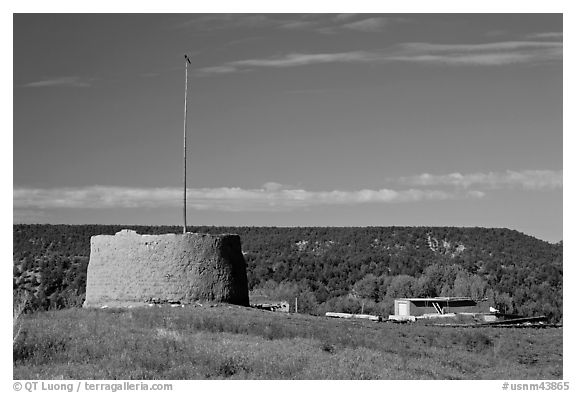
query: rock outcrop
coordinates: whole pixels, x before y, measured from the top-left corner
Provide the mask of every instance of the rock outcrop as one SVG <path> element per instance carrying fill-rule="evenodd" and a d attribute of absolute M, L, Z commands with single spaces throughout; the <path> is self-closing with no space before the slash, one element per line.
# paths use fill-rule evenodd
<path fill-rule="evenodd" d="M 178 303 L 185 304 L 199 301 L 222 302 L 248 306 L 249 302 L 245 260 L 241 251 L 240 236 L 231 234 L 213 235 L 192 233 L 157 235 L 140 235 L 130 230 L 122 230 L 113 236 L 107 235 L 92 236 L 91 241 L 91 251 L 87 274 L 85 307 L 116 306 L 123 306 L 150 303 Z"/>

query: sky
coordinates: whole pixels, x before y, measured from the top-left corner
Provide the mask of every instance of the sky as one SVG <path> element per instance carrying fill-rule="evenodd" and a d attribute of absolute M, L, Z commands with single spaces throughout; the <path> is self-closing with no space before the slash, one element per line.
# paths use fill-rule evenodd
<path fill-rule="evenodd" d="M 511 228 L 550 242 L 562 241 L 563 141 L 563 27 L 561 14 L 329 14 L 15 14 L 13 18 L 13 223 L 182 225 L 182 148 L 186 62 L 183 54 L 189 55 L 187 125 L 188 155 L 187 177 L 188 225 L 272 226 L 450 226 Z"/>

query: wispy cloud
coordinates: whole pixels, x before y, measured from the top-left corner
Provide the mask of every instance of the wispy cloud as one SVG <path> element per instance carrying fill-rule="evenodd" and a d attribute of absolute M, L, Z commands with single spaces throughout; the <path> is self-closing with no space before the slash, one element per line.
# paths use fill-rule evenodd
<path fill-rule="evenodd" d="M 34 88 L 55 87 L 64 87 L 83 88 L 92 86 L 93 79 L 84 78 L 76 76 L 66 76 L 64 77 L 58 77 L 46 79 L 41 80 L 27 83 L 22 85 L 24 87 Z"/>
<path fill-rule="evenodd" d="M 198 14 L 171 24 L 170 28 L 181 29 L 189 29 L 199 32 L 215 32 L 225 30 L 255 30 L 262 29 L 282 31 L 303 31 L 322 34 L 334 34 L 354 31 L 358 33 L 383 33 L 395 25 L 413 22 L 414 18 L 385 14 L 366 14 L 352 13 L 330 14 L 247 14 L 243 13 L 239 14 L 222 13 L 220 14 Z M 444 58 L 437 56 L 430 55 L 426 57 L 422 56 L 413 61 L 428 62 L 442 62 L 446 64 L 477 63 L 482 64 L 508 64 L 512 62 L 525 61 L 528 56 L 500 56 L 495 60 L 490 60 L 488 55 L 472 57 L 468 59 Z M 552 31 L 531 33 L 523 36 L 524 40 L 562 40 L 564 33 Z M 508 33 L 503 30 L 491 30 L 485 33 L 487 37 L 499 37 Z"/>
<path fill-rule="evenodd" d="M 188 207 L 201 210 L 248 211 L 265 211 L 290 210 L 315 206 L 338 205 L 353 205 L 373 203 L 405 203 L 432 200 L 436 201 L 469 198 L 482 198 L 485 193 L 471 190 L 453 191 L 410 189 L 404 190 L 382 189 L 376 190 L 366 189 L 350 191 L 335 190 L 331 191 L 309 191 L 302 189 L 287 188 L 278 183 L 270 182 L 257 189 L 247 189 L 231 187 L 187 189 Z M 85 208 L 92 209 L 119 208 L 144 208 L 177 207 L 181 202 L 182 190 L 175 188 L 138 188 L 91 186 L 93 187 L 44 189 L 20 187 L 14 189 L 14 209 L 23 209 Z"/>
<path fill-rule="evenodd" d="M 177 23 L 173 23 L 171 27 L 177 29 L 192 29 L 198 31 L 212 31 L 245 28 L 258 28 L 275 26 L 279 26 L 279 21 L 273 15 L 259 14 L 201 14 Z"/>
<path fill-rule="evenodd" d="M 313 30 L 317 29 L 322 26 L 318 21 L 308 20 L 288 20 L 277 24 L 277 28 L 278 27 L 282 29 L 295 30 Z"/>
<path fill-rule="evenodd" d="M 408 20 L 405 18 L 391 17 L 370 17 L 368 18 L 361 19 L 348 23 L 342 24 L 340 27 L 347 29 L 360 31 L 365 32 L 381 32 L 385 30 L 392 24 L 405 22 Z"/>
<path fill-rule="evenodd" d="M 562 43 L 556 42 L 528 41 L 505 41 L 501 42 L 474 44 L 444 44 L 422 43 L 406 43 L 398 45 L 397 52 L 389 55 L 387 60 L 420 63 L 456 65 L 496 66 L 523 63 L 538 63 L 562 60 Z"/>
<path fill-rule="evenodd" d="M 310 54 L 294 53 L 282 56 L 278 56 L 267 58 L 241 60 L 229 62 L 222 65 L 202 68 L 198 71 L 201 75 L 212 74 L 233 73 L 247 71 L 256 68 L 282 68 L 331 63 L 350 63 L 367 62 L 373 60 L 373 54 L 369 52 L 356 51 L 351 52 L 329 53 L 318 53 Z"/>
<path fill-rule="evenodd" d="M 317 64 L 352 63 L 376 63 L 405 62 L 423 64 L 459 66 L 501 66 L 513 64 L 532 64 L 562 60 L 562 43 L 558 42 L 528 41 L 505 41 L 501 42 L 474 44 L 403 43 L 382 51 L 356 51 L 329 53 L 293 53 L 280 56 L 239 60 L 200 69 L 198 74 L 203 75 L 244 72 L 257 68 L 278 68 L 297 67 Z"/>
<path fill-rule="evenodd" d="M 553 39 L 562 40 L 563 38 L 563 32 L 539 32 L 541 33 L 536 33 L 528 34 L 526 37 L 529 39 Z"/>
<path fill-rule="evenodd" d="M 279 30 L 307 31 L 324 34 L 331 34 L 347 30 L 354 30 L 364 32 L 381 32 L 392 24 L 407 22 L 407 18 L 388 16 L 381 16 L 377 14 L 206 14 L 193 17 L 173 25 L 174 28 L 185 28 L 204 32 L 235 29 L 256 29 L 271 28 Z"/>
<path fill-rule="evenodd" d="M 473 187 L 477 189 L 501 189 L 518 188 L 526 190 L 541 191 L 558 189 L 562 188 L 562 171 L 542 170 L 535 170 L 513 171 L 509 170 L 504 172 L 475 173 L 469 174 L 454 173 L 441 175 L 436 175 L 424 173 L 420 175 L 401 178 L 397 180 L 402 184 L 412 186 L 430 186 L 435 187 L 448 186 L 467 189 Z"/>
<path fill-rule="evenodd" d="M 354 13 L 339 13 L 341 14 L 336 14 L 333 19 L 337 22 L 346 22 L 356 18 L 362 14 Z"/>

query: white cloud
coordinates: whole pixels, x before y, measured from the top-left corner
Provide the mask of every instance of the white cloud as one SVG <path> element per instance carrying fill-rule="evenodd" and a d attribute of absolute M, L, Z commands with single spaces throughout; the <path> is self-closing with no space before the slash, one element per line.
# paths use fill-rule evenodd
<path fill-rule="evenodd" d="M 277 58 L 259 59 L 255 59 L 236 61 L 228 64 L 235 66 L 244 67 L 290 67 L 324 63 L 347 62 L 352 62 L 365 61 L 371 58 L 369 52 L 357 51 L 351 51 L 353 52 L 329 53 L 303 54 L 298 53 L 290 54 Z"/>
<path fill-rule="evenodd" d="M 150 189 L 98 186 L 89 186 L 91 187 L 75 188 L 71 187 L 65 188 L 44 189 L 38 188 L 14 188 L 13 195 L 15 208 L 103 208 L 126 207 L 153 207 L 168 206 L 177 203 L 178 199 L 182 198 L 177 189 L 165 188 L 148 188 Z"/>
<path fill-rule="evenodd" d="M 223 74 L 240 72 L 241 70 L 237 67 L 230 65 L 220 65 L 222 66 L 217 66 L 205 67 L 197 71 L 199 75 L 219 74 Z"/>
<path fill-rule="evenodd" d="M 375 14 L 260 14 L 207 14 L 198 16 L 173 24 L 172 27 L 179 29 L 183 28 L 199 31 L 213 31 L 233 29 L 254 29 L 271 28 L 283 30 L 306 31 L 324 34 L 332 34 L 339 31 L 352 30 L 367 32 L 380 32 L 391 23 L 406 22 L 406 18 L 383 16 L 374 16 Z"/>
<path fill-rule="evenodd" d="M 437 65 L 468 66 L 501 66 L 513 64 L 531 64 L 558 61 L 562 61 L 562 42 L 526 41 L 506 41 L 500 42 L 477 44 L 438 44 L 417 42 L 400 44 L 383 51 L 357 51 L 326 53 L 293 53 L 279 56 L 231 61 L 220 65 L 203 68 L 198 71 L 203 75 L 229 73 L 247 71 L 257 68 L 282 68 L 334 63 L 377 63 L 404 62 Z"/>
<path fill-rule="evenodd" d="M 526 190 L 550 190 L 562 188 L 562 171 L 542 170 L 535 170 L 513 171 L 509 170 L 505 172 L 474 173 L 470 174 L 455 173 L 440 175 L 436 175 L 424 173 L 420 175 L 400 178 L 399 183 L 411 186 L 430 186 L 435 187 L 444 186 L 448 186 L 464 188 L 503 189 L 510 188 L 518 188 Z"/>
<path fill-rule="evenodd" d="M 373 60 L 373 56 L 370 52 L 356 51 L 351 52 L 329 53 L 301 54 L 302 53 L 294 53 L 286 55 L 267 58 L 239 60 L 226 63 L 222 65 L 202 68 L 199 71 L 201 75 L 210 74 L 232 73 L 246 71 L 255 68 L 282 68 L 331 63 L 348 63 L 367 62 Z"/>
<path fill-rule="evenodd" d="M 530 39 L 555 39 L 562 40 L 563 38 L 563 32 L 542 32 L 540 33 L 535 33 L 527 35 L 526 37 Z"/>
<path fill-rule="evenodd" d="M 319 206 L 342 205 L 357 205 L 375 203 L 415 203 L 425 201 L 438 201 L 483 198 L 488 190 L 505 189 L 520 189 L 528 191 L 548 191 L 562 188 L 562 171 L 537 170 L 513 171 L 465 174 L 455 173 L 441 175 L 425 174 L 388 180 L 388 183 L 397 183 L 409 188 L 405 189 L 382 188 L 377 189 L 313 191 L 287 186 L 274 182 L 267 182 L 259 188 L 247 189 L 237 187 L 193 188 L 187 190 L 188 205 L 191 209 L 233 211 L 284 211 Z M 15 211 L 38 211 L 44 209 L 62 209 L 153 208 L 179 207 L 182 202 L 182 190 L 178 188 L 140 188 L 100 186 L 42 189 L 40 188 L 15 187 L 13 191 L 13 204 Z"/>
<path fill-rule="evenodd" d="M 396 53 L 391 53 L 387 60 L 394 61 L 451 65 L 467 65 L 490 66 L 504 65 L 522 63 L 537 63 L 561 60 L 563 51 L 561 42 L 524 41 L 505 41 L 500 42 L 477 44 L 442 44 L 420 43 L 406 43 L 398 45 Z"/>
<path fill-rule="evenodd" d="M 345 22 L 355 18 L 361 14 L 353 13 L 342 13 L 340 14 L 336 14 L 334 17 L 334 21 L 339 22 Z"/>
<path fill-rule="evenodd" d="M 282 29 L 297 30 L 312 30 L 318 28 L 319 26 L 318 22 L 307 20 L 289 20 L 279 25 L 279 27 L 284 28 Z"/>
<path fill-rule="evenodd" d="M 78 88 L 89 87 L 92 85 L 92 80 L 75 76 L 69 76 L 65 77 L 59 77 L 26 83 L 27 84 L 21 85 L 24 87 L 36 88 L 49 87 L 74 87 Z"/>
<path fill-rule="evenodd" d="M 350 191 L 335 190 L 331 191 L 309 191 L 302 189 L 286 188 L 278 183 L 270 182 L 257 189 L 245 189 L 233 187 L 187 189 L 188 206 L 194 209 L 234 211 L 265 211 L 288 210 L 326 205 L 353 205 L 371 203 L 404 203 L 431 200 L 450 200 L 468 198 L 481 198 L 485 194 L 475 191 L 451 191 L 410 189 L 404 190 L 381 189 L 377 190 L 366 189 Z M 18 187 L 14 189 L 14 209 L 21 209 L 85 208 L 92 209 L 117 208 L 147 208 L 176 207 L 180 205 L 182 200 L 182 190 L 175 188 L 139 188 L 92 186 L 81 188 L 67 188 L 45 189 Z"/>
<path fill-rule="evenodd" d="M 341 27 L 347 29 L 360 31 L 365 32 L 381 32 L 388 28 L 390 24 L 404 22 L 408 20 L 404 18 L 392 17 L 370 17 L 341 25 Z"/>
<path fill-rule="evenodd" d="M 555 42 L 525 41 L 501 41 L 503 42 L 498 42 L 475 44 L 438 44 L 419 42 L 406 43 L 398 45 L 403 49 L 418 52 L 488 52 L 493 51 L 533 49 L 548 48 L 562 48 L 562 44 Z"/>
<path fill-rule="evenodd" d="M 267 182 L 262 186 L 263 188 L 264 189 L 268 191 L 277 191 L 283 188 L 284 187 L 282 184 L 275 182 Z"/>
<path fill-rule="evenodd" d="M 257 14 L 229 14 L 223 13 L 221 14 L 201 14 L 177 23 L 173 23 L 171 27 L 177 29 L 190 29 L 198 31 L 210 31 L 231 29 L 244 28 L 260 28 L 277 26 L 279 22 L 273 15 Z"/>

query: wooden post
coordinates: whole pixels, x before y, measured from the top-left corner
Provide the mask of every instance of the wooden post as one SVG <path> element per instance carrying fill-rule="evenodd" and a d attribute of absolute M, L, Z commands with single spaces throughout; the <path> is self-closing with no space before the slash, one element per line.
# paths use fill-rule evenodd
<path fill-rule="evenodd" d="M 187 231 L 187 216 L 186 212 L 187 194 L 186 176 L 187 158 L 186 134 L 187 112 L 187 104 L 188 68 L 188 64 L 192 64 L 191 63 L 187 55 L 184 55 L 185 59 L 185 84 L 184 107 L 184 114 L 183 147 L 183 233 L 185 234 Z"/>

